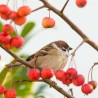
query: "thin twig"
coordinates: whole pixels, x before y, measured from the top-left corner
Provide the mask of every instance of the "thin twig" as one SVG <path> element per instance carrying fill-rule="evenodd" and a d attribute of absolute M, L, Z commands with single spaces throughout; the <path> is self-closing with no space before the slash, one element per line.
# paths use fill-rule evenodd
<path fill-rule="evenodd" d="M 9 68 L 12 67 L 18 67 L 23 64 L 20 63 L 12 64 L 13 63 L 9 64 L 4 65 Z"/>
<path fill-rule="evenodd" d="M 31 11 L 31 13 L 41 9 L 45 7 L 45 5 L 44 5 L 42 6 L 41 6 Z"/>
<path fill-rule="evenodd" d="M 25 82 L 44 82 L 42 81 L 44 80 L 40 79 L 36 81 L 26 80 L 18 80 L 14 83 L 17 84 Z"/>
<path fill-rule="evenodd" d="M 76 51 L 78 50 L 81 45 L 84 45 L 82 44 L 86 41 L 83 40 L 76 48 L 71 54 L 73 56 L 74 56 Z"/>
<path fill-rule="evenodd" d="M 67 0 L 62 9 L 61 8 L 61 13 L 63 13 L 63 12 L 69 1 L 70 0 Z"/>

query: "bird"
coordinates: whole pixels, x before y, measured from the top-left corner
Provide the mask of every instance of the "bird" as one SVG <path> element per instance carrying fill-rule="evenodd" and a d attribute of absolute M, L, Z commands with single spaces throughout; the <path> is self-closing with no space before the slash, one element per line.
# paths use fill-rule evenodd
<path fill-rule="evenodd" d="M 55 71 L 59 69 L 63 69 L 66 65 L 67 61 L 68 61 L 69 51 L 73 49 L 64 41 L 62 40 L 56 40 L 58 41 L 54 41 L 48 44 L 42 48 L 38 51 L 33 54 L 26 59 L 26 61 L 28 61 L 33 67 L 34 68 L 38 68 L 42 70 L 44 68 L 50 68 Z"/>

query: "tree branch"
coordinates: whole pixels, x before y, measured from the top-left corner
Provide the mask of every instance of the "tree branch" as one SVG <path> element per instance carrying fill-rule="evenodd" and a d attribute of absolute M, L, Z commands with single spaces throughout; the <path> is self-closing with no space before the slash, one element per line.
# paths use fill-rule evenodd
<path fill-rule="evenodd" d="M 62 11 L 60 11 L 53 6 L 46 0 L 39 0 L 44 3 L 44 5 L 55 13 L 63 19 L 74 31 L 76 31 L 77 34 L 80 35 L 81 38 L 87 43 L 91 46 L 96 50 L 98 51 L 98 45 L 85 35 L 85 33 L 83 33 L 83 31 L 78 28 L 73 22 L 68 19 L 68 17 L 67 17 L 62 13 L 60 12 Z"/>
<path fill-rule="evenodd" d="M 44 79 L 42 80 L 48 84 L 50 84 L 50 86 L 54 88 L 63 95 L 67 97 L 68 98 L 75 98 L 67 92 L 63 90 L 63 89 L 58 86 L 57 85 L 54 81 L 48 79 Z"/>
<path fill-rule="evenodd" d="M 30 68 L 32 68 L 34 67 L 27 62 L 19 57 L 12 51 L 3 47 L 1 44 L 0 46 L 2 48 L 13 57 L 16 59 L 14 60 L 16 60 L 22 64 L 23 64 Z"/>

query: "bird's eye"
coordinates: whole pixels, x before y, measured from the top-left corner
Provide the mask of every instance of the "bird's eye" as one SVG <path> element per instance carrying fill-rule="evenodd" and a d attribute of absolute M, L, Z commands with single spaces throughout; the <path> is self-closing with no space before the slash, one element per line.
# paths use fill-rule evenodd
<path fill-rule="evenodd" d="M 64 47 L 60 48 L 64 51 L 66 51 L 66 49 Z"/>

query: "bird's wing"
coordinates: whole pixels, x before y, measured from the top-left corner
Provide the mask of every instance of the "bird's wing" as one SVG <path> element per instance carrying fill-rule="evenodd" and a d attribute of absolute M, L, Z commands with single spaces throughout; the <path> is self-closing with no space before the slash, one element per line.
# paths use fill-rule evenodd
<path fill-rule="evenodd" d="M 48 44 L 48 45 L 44 47 L 38 51 L 27 58 L 26 61 L 30 61 L 32 59 L 36 57 L 44 56 L 48 54 L 51 48 L 53 49 L 53 46 L 50 44 Z"/>

